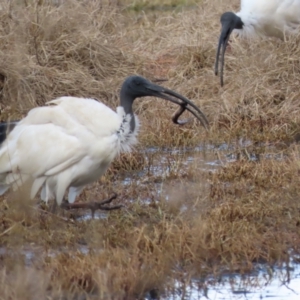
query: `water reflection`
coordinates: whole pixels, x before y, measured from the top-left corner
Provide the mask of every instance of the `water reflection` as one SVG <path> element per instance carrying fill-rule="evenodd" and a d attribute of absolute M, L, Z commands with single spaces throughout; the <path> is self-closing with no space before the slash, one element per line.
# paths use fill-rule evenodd
<path fill-rule="evenodd" d="M 183 291 L 181 284 L 177 282 L 174 294 L 163 298 L 165 300 L 192 300 L 201 299 L 224 300 L 247 300 L 266 299 L 283 300 L 287 299 L 292 300 L 300 300 L 300 265 L 296 263 L 290 265 L 287 267 L 278 267 L 270 269 L 270 267 L 266 265 L 261 265 L 257 267 L 256 271 L 249 275 L 243 275 L 235 274 L 223 276 L 217 280 L 213 277 L 205 279 L 205 282 L 194 280 L 190 286 Z"/>

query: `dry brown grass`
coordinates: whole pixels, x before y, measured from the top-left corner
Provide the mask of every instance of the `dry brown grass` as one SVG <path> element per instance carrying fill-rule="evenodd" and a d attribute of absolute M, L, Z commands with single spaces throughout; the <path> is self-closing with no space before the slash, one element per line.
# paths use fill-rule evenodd
<path fill-rule="evenodd" d="M 129 299 L 140 298 L 147 293 L 165 293 L 172 292 L 172 283 L 175 278 L 187 286 L 192 278 L 204 278 L 209 274 L 219 274 L 225 271 L 248 272 L 259 262 L 275 263 L 288 261 L 291 250 L 298 252 L 300 244 L 299 233 L 299 165 L 298 161 L 299 149 L 295 148 L 289 151 L 285 160 L 269 160 L 261 158 L 260 163 L 243 159 L 227 165 L 216 172 L 208 172 L 196 166 L 184 166 L 185 158 L 167 156 L 169 160 L 163 168 L 171 168 L 172 162 L 176 162 L 181 173 L 176 173 L 176 168 L 165 177 L 149 173 L 138 182 L 139 176 L 132 176 L 133 181 L 124 187 L 121 181 L 123 177 L 120 173 L 113 175 L 114 183 L 107 181 L 98 193 L 98 186 L 85 192 L 88 198 L 101 197 L 111 189 L 119 191 L 119 201 L 125 204 L 126 208 L 120 211 L 112 212 L 103 219 L 81 221 L 76 220 L 77 212 L 62 212 L 57 216 L 33 208 L 32 204 L 12 198 L 2 203 L 1 212 L 1 269 L 1 283 L 6 293 L 4 299 L 14 297 L 15 293 L 26 294 L 29 299 L 37 295 L 48 296 L 52 299 L 77 299 L 80 295 L 86 299 Z M 156 190 L 160 185 L 161 193 Z M 35 285 L 37 276 L 39 285 Z M 152 167 L 156 164 L 154 157 Z"/>
<path fill-rule="evenodd" d="M 300 252 L 299 227 L 299 147 L 292 142 L 299 140 L 299 37 L 284 42 L 271 39 L 258 39 L 251 42 L 233 39 L 231 52 L 226 53 L 225 88 L 220 88 L 219 79 L 212 74 L 219 29 L 219 15 L 226 10 L 238 8 L 238 1 L 176 1 L 164 1 L 162 6 L 156 1 L 78 1 L 72 0 L 50 1 L 15 0 L 3 5 L 0 11 L 0 90 L 1 120 L 21 118 L 30 108 L 62 95 L 69 95 L 98 98 L 113 108 L 117 106 L 120 84 L 129 74 L 140 74 L 150 79 L 169 79 L 162 84 L 192 99 L 207 115 L 212 128 L 207 134 L 196 121 L 180 128 L 170 122 L 174 107 L 167 103 L 151 99 L 136 101 L 135 109 L 142 122 L 139 147 L 131 154 L 123 155 L 115 161 L 105 177 L 84 191 L 81 199 L 102 199 L 114 192 L 119 194 L 117 202 L 125 204 L 126 208 L 110 213 L 99 219 L 78 221 L 79 212 L 64 212 L 54 215 L 17 195 L 4 196 L 0 203 L 0 299 L 140 299 L 146 294 L 167 293 L 173 290 L 175 278 L 185 286 L 194 278 L 204 278 L 208 274 L 218 274 L 224 271 L 250 272 L 256 262 L 280 263 L 288 260 L 291 251 Z M 211 143 L 215 145 L 214 151 L 186 153 L 167 151 L 170 147 L 183 150 Z M 232 154 L 239 159 L 228 164 L 219 144 L 230 144 Z M 214 171 L 208 171 L 205 162 L 218 159 L 223 162 L 223 166 Z M 259 156 L 259 161 L 250 161 L 251 155 Z M 187 156 L 193 156 L 194 162 L 187 164 Z M 249 145 L 240 142 L 251 141 Z"/>

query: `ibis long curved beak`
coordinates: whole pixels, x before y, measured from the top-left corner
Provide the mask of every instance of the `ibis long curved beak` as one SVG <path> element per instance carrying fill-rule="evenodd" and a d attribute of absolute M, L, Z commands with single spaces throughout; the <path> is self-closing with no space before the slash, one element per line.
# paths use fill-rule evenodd
<path fill-rule="evenodd" d="M 164 88 L 164 87 L 153 84 L 149 84 L 147 87 L 149 94 L 151 90 L 151 95 L 167 100 L 180 106 L 179 110 L 176 112 L 172 119 L 175 124 L 177 124 L 181 125 L 185 123 L 178 120 L 181 114 L 186 110 L 193 114 L 200 122 L 207 131 L 209 128 L 209 124 L 207 119 L 204 113 L 191 101 L 185 97 L 171 90 Z"/>
<path fill-rule="evenodd" d="M 220 51 L 221 53 L 221 60 L 220 77 L 220 82 L 222 87 L 224 83 L 223 77 L 224 63 L 226 47 L 227 47 L 229 39 L 231 34 L 234 29 L 242 29 L 244 25 L 240 17 L 239 17 L 235 14 L 231 12 L 227 12 L 223 14 L 222 14 L 220 22 L 221 22 L 222 26 L 221 32 L 220 36 L 216 55 L 215 70 L 215 75 L 218 75 L 219 69 L 219 63 Z"/>
<path fill-rule="evenodd" d="M 223 77 L 224 63 L 224 61 L 226 48 L 230 37 L 230 35 L 233 29 L 231 30 L 225 27 L 223 27 L 222 30 L 220 37 L 218 46 L 217 50 L 215 68 L 215 75 L 218 75 L 218 70 L 220 51 L 221 51 L 221 60 L 220 65 L 221 63 L 220 74 L 220 82 L 222 87 L 224 83 Z M 221 49 L 221 47 L 222 48 L 222 52 Z"/>

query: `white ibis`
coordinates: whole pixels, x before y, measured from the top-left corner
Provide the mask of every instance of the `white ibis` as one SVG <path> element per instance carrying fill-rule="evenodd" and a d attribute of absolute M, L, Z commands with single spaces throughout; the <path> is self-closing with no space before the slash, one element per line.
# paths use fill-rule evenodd
<path fill-rule="evenodd" d="M 31 190 L 31 198 L 34 198 L 41 188 L 41 199 L 47 202 L 51 199 L 56 199 L 57 204 L 61 205 L 66 190 L 69 189 L 68 197 L 69 207 L 84 207 L 73 202 L 87 184 L 94 182 L 102 176 L 118 153 L 122 151 L 129 151 L 136 142 L 136 138 L 139 126 L 138 118 L 134 115 L 132 106 L 134 101 L 137 97 L 153 96 L 167 100 L 179 105 L 179 110 L 173 117 L 173 123 L 182 124 L 178 119 L 185 109 L 192 113 L 202 124 L 207 130 L 208 121 L 200 109 L 189 100 L 173 91 L 152 83 L 141 76 L 131 76 L 124 81 L 120 94 L 120 104 L 116 112 L 95 99 L 88 99 L 72 97 L 62 97 L 48 102 L 49 105 L 32 109 L 25 118 L 18 122 L 13 122 L 14 128 L 7 135 L 0 148 L 0 195 L 4 194 L 11 186 L 14 190 L 20 187 L 26 182 L 32 183 Z M 96 208 L 109 209 L 101 206 L 111 201 L 113 197 L 111 199 L 103 201 Z M 9 129 L 6 123 L 1 125 L 4 132 Z"/>
<path fill-rule="evenodd" d="M 218 67 L 220 52 L 221 50 L 221 67 L 220 74 L 221 86 L 223 86 L 223 72 L 225 51 L 232 31 L 236 32 L 240 35 L 245 36 L 251 36 L 255 35 L 273 37 L 284 39 L 285 35 L 288 34 L 298 32 L 300 23 L 300 0 L 241 0 L 241 9 L 238 13 L 228 12 L 222 13 L 220 21 L 222 27 L 217 50 L 215 69 L 215 74 L 218 75 L 219 67 Z"/>

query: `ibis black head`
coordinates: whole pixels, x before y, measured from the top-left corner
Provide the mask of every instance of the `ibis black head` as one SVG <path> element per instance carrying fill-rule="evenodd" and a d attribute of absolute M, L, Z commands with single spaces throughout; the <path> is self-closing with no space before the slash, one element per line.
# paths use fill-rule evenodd
<path fill-rule="evenodd" d="M 244 24 L 239 16 L 238 16 L 232 12 L 225 12 L 221 17 L 220 21 L 222 27 L 218 45 L 216 57 L 215 70 L 215 75 L 218 75 L 218 68 L 220 52 L 221 51 L 221 67 L 220 74 L 221 86 L 223 86 L 223 76 L 224 60 L 226 48 L 230 37 L 230 35 L 234 29 L 243 29 Z"/>
<path fill-rule="evenodd" d="M 157 97 L 173 102 L 181 107 L 180 112 L 173 118 L 173 122 L 177 124 L 182 124 L 178 119 L 181 114 L 186 110 L 192 113 L 201 123 L 207 130 L 209 126 L 207 119 L 201 110 L 192 102 L 188 99 L 181 95 L 173 91 L 163 87 L 155 84 L 140 76 L 129 76 L 124 82 L 121 89 L 121 105 L 124 109 L 127 114 L 132 114 L 132 106 L 134 99 L 138 97 L 151 96 Z"/>

